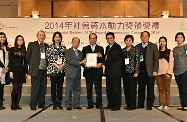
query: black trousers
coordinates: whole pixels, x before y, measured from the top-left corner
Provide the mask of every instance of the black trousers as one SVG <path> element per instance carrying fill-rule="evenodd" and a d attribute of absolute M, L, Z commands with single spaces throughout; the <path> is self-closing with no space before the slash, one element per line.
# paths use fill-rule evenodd
<path fill-rule="evenodd" d="M 95 105 L 98 106 L 100 106 L 102 103 L 102 74 L 99 74 L 98 71 L 100 70 L 96 69 L 92 69 L 88 72 L 90 73 L 87 73 L 85 77 L 86 81 L 87 97 L 88 105 L 94 106 L 92 105 L 94 105 L 93 96 L 92 90 L 93 88 L 93 84 L 94 84 L 96 95 L 96 101 Z"/>
<path fill-rule="evenodd" d="M 119 109 L 121 106 L 121 77 L 111 78 L 110 78 L 106 76 L 106 87 L 107 93 L 108 107 L 113 108 Z"/>
<path fill-rule="evenodd" d="M 136 104 L 137 90 L 137 78 L 133 77 L 134 75 L 134 73 L 125 73 L 123 76 L 123 85 L 125 97 L 125 100 L 128 108 L 136 108 Z"/>
<path fill-rule="evenodd" d="M 3 100 L 4 92 L 4 85 L 1 84 L 1 81 L 0 84 L 0 100 Z"/>
<path fill-rule="evenodd" d="M 60 76 L 50 76 L 51 84 L 51 95 L 52 101 L 56 101 L 56 100 L 60 102 L 61 102 L 62 98 L 63 87 L 64 79 L 64 75 L 66 74 L 62 73 L 60 74 L 58 75 Z"/>
<path fill-rule="evenodd" d="M 39 70 L 37 76 L 31 76 L 31 99 L 30 106 L 32 107 L 41 106 L 45 105 L 45 96 L 46 92 L 47 80 L 47 71 L 45 70 Z"/>
<path fill-rule="evenodd" d="M 154 89 L 155 77 L 153 76 L 154 77 L 149 77 L 147 72 L 148 71 L 144 70 L 139 72 L 138 81 L 138 106 L 144 106 L 145 96 L 146 86 L 147 88 L 147 105 L 148 107 L 152 107 L 154 102 L 155 97 L 154 93 Z"/>
<path fill-rule="evenodd" d="M 187 70 L 186 72 L 180 75 L 175 75 L 175 77 L 178 87 L 179 91 L 179 95 L 182 108 L 183 107 L 187 107 Z"/>

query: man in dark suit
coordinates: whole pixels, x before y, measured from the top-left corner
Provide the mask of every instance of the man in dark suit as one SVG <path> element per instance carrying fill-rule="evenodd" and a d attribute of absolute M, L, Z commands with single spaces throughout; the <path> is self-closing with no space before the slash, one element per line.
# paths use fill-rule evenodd
<path fill-rule="evenodd" d="M 47 61 L 45 56 L 45 52 L 48 46 L 44 41 L 46 36 L 44 31 L 40 30 L 37 34 L 37 41 L 31 42 L 28 45 L 27 51 L 26 54 L 26 59 L 29 65 L 29 71 L 28 73 L 31 77 L 31 99 L 30 106 L 31 110 L 36 110 L 36 109 L 37 104 L 39 108 L 45 108 L 45 99 L 47 80 L 47 70 L 46 72 L 47 65 Z"/>
<path fill-rule="evenodd" d="M 103 65 L 105 66 L 106 84 L 107 95 L 108 105 L 104 108 L 108 109 L 112 109 L 110 110 L 115 111 L 120 110 L 121 104 L 121 86 L 122 66 L 122 50 L 120 45 L 115 42 L 115 37 L 113 32 L 108 32 L 106 35 L 106 39 L 108 44 L 109 44 L 106 48 L 105 59 L 103 62 L 98 64 L 97 66 L 98 68 L 102 66 Z"/>
<path fill-rule="evenodd" d="M 93 85 L 94 83 L 96 94 L 96 103 L 95 103 L 97 110 L 102 104 L 102 79 L 103 71 L 101 66 L 100 68 L 94 67 L 84 67 L 84 71 L 83 76 L 84 76 L 86 81 L 87 95 L 87 100 L 88 104 L 87 109 L 90 109 L 94 107 L 93 95 L 92 92 Z M 83 55 L 83 59 L 87 57 L 85 56 L 89 53 L 97 53 L 98 57 L 97 58 L 97 63 L 101 63 L 103 61 L 104 57 L 104 51 L 103 47 L 100 46 L 96 44 L 97 40 L 97 35 L 95 33 L 91 33 L 89 36 L 89 39 L 90 45 L 83 47 L 83 51 L 82 49 Z"/>
<path fill-rule="evenodd" d="M 81 65 L 85 64 L 86 60 L 83 60 L 83 56 L 81 51 L 79 50 L 78 49 L 80 43 L 80 39 L 78 37 L 74 37 L 72 40 L 72 47 L 67 50 L 65 54 L 66 62 L 67 60 L 66 66 L 66 70 L 65 74 L 66 78 L 66 82 L 65 99 L 65 105 L 67 109 L 68 110 L 72 110 L 72 105 L 74 108 L 75 109 L 83 109 L 80 106 L 80 98 L 81 88 L 80 84 L 81 74 Z M 74 95 L 74 103 L 72 103 L 72 91 Z"/>
<path fill-rule="evenodd" d="M 141 33 L 141 39 L 142 43 L 141 43 L 136 46 L 139 51 L 140 55 L 140 68 L 138 78 L 138 103 L 137 108 L 144 108 L 145 94 L 145 89 L 147 85 L 147 110 L 152 110 L 152 108 L 154 101 L 155 98 L 154 91 L 155 76 L 157 75 L 159 63 L 158 49 L 156 44 L 149 42 L 150 34 L 148 31 L 145 31 Z"/>

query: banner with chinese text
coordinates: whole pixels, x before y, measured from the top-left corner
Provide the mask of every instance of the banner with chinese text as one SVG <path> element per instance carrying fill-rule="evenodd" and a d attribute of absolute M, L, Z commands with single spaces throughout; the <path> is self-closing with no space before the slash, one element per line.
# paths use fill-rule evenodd
<path fill-rule="evenodd" d="M 105 34 L 110 31 L 115 33 L 116 42 L 120 44 L 123 48 L 125 46 L 123 40 L 126 34 L 130 34 L 134 36 L 135 40 L 134 45 L 140 42 L 140 33 L 145 30 L 150 32 L 151 36 L 150 41 L 154 43 L 158 43 L 159 36 L 166 36 L 168 39 L 168 48 L 172 48 L 176 45 L 174 37 L 177 32 L 181 31 L 187 34 L 187 19 L 183 18 L 171 18 L 167 19 L 159 18 L 41 18 L 37 19 L 27 18 L 0 18 L 0 31 L 5 32 L 7 36 L 9 42 L 13 47 L 13 43 L 16 36 L 20 34 L 25 38 L 26 43 L 36 40 L 36 35 L 39 30 L 44 30 L 46 34 L 46 43 L 52 44 L 52 36 L 55 31 L 61 32 L 63 36 L 63 43 L 67 48 L 71 47 L 71 41 L 74 36 L 79 37 L 81 41 L 80 50 L 84 46 L 89 44 L 89 39 L 88 37 L 90 33 L 96 33 L 98 37 L 98 44 L 103 46 L 103 47 L 107 46 L 106 37 L 105 39 Z"/>

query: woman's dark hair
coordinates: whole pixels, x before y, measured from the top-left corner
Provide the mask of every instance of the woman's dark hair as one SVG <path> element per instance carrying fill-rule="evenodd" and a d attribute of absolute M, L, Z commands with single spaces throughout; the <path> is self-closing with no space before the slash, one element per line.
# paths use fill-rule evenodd
<path fill-rule="evenodd" d="M 24 39 L 22 35 L 17 35 L 14 42 L 14 52 L 18 52 L 18 45 L 19 47 L 18 43 L 18 39 L 20 36 L 23 40 L 23 44 L 21 46 L 21 51 L 24 56 L 26 52 L 26 48 Z"/>
<path fill-rule="evenodd" d="M 133 43 L 134 41 L 134 37 L 131 35 L 126 35 L 124 39 L 124 43 L 126 39 L 127 40 L 129 38 L 133 39 L 132 40 Z"/>
<path fill-rule="evenodd" d="M 161 36 L 159 39 L 159 43 L 160 42 L 162 38 L 163 39 L 166 41 L 165 49 L 166 55 L 168 57 L 170 52 L 168 51 L 167 44 L 167 38 L 165 36 Z M 159 46 L 159 56 L 161 51 L 161 46 Z"/>
<path fill-rule="evenodd" d="M 160 39 L 164 39 L 166 42 L 165 48 L 167 49 L 167 38 L 163 36 L 159 38 L 159 42 L 162 40 Z M 161 50 L 161 46 L 159 46 L 159 50 Z"/>
<path fill-rule="evenodd" d="M 61 40 L 59 43 L 60 46 L 61 44 L 62 38 L 62 34 L 61 33 L 57 31 L 57 32 L 54 33 L 52 38 L 53 44 L 55 44 L 55 40 L 54 39 L 57 34 L 60 36 Z"/>
<path fill-rule="evenodd" d="M 175 42 L 177 38 L 180 34 L 183 38 L 185 42 L 185 36 L 183 32 L 178 32 L 175 36 Z"/>
<path fill-rule="evenodd" d="M 112 35 L 114 39 L 115 37 L 115 36 L 113 32 L 108 32 L 106 35 L 106 40 L 108 35 Z"/>
<path fill-rule="evenodd" d="M 6 51 L 8 51 L 9 50 L 7 38 L 5 33 L 4 32 L 0 32 L 0 35 L 4 35 L 5 37 L 6 38 L 4 43 L 2 44 L 6 47 Z M 2 47 L 1 48 L 2 43 L 0 41 L 0 51 Z"/>

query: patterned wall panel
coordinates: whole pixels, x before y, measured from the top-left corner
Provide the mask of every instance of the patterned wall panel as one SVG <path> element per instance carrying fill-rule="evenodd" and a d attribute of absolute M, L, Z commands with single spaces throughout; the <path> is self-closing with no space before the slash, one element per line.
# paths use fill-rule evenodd
<path fill-rule="evenodd" d="M 53 16 L 56 17 L 66 16 L 70 16 L 74 17 L 75 15 L 75 1 L 57 1 L 53 3 L 53 12 L 54 10 Z"/>
<path fill-rule="evenodd" d="M 136 16 L 134 17 L 138 16 L 136 17 L 144 16 L 142 17 L 147 16 L 148 16 L 148 2 L 146 1 L 125 1 L 125 11 L 124 9 L 125 13 L 125 16 Z"/>

